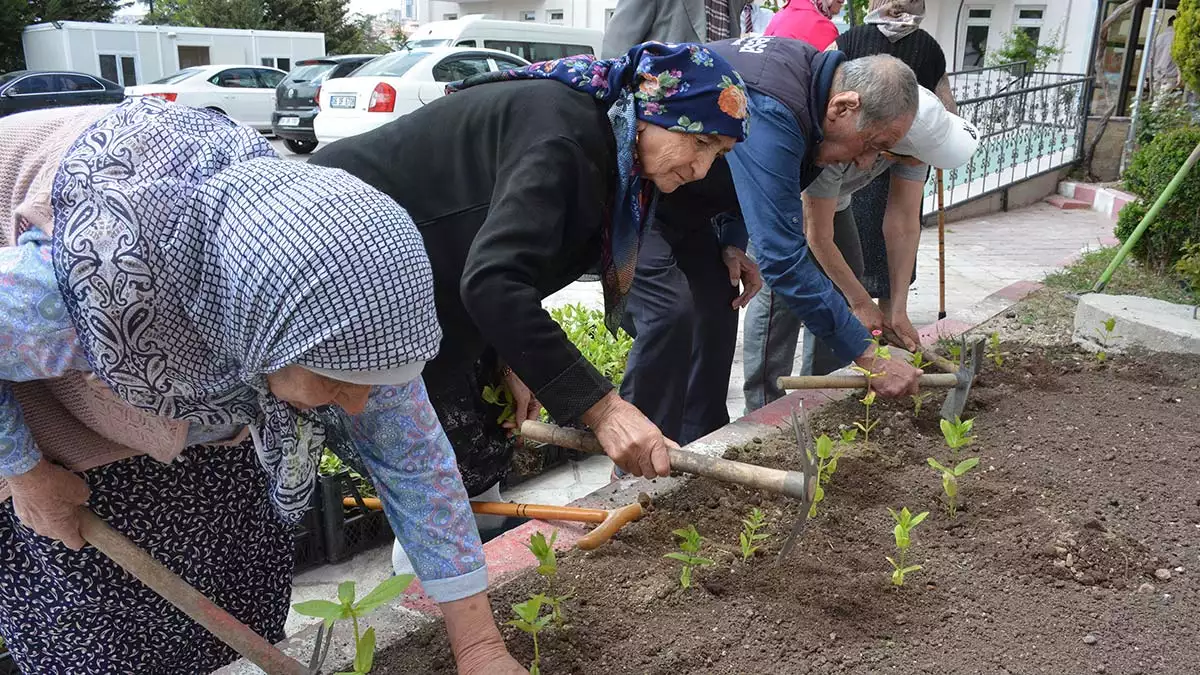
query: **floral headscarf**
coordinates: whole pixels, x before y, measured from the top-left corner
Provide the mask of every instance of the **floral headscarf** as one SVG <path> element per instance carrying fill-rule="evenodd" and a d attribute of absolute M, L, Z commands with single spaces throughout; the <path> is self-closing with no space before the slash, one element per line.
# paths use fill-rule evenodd
<path fill-rule="evenodd" d="M 812 4 L 820 14 L 829 19 L 832 19 L 835 15 L 832 9 L 833 4 L 837 0 L 810 0 Z"/>
<path fill-rule="evenodd" d="M 482 74 L 446 86 L 448 94 L 473 86 L 497 81 L 552 79 L 589 94 L 610 106 L 608 114 L 616 140 L 619 178 L 606 229 L 601 260 L 607 327 L 616 335 L 624 310 L 625 300 L 632 285 L 643 226 L 652 219 L 656 194 L 652 186 L 644 182 L 635 161 L 637 119 L 681 133 L 722 135 L 744 140 L 748 131 L 748 104 L 743 80 L 727 61 L 700 45 L 650 42 L 636 46 L 618 59 L 599 60 L 587 54 L 539 63 L 522 68 Z"/>
<path fill-rule="evenodd" d="M 925 0 L 877 0 L 873 5 L 874 9 L 864 18 L 864 23 L 874 25 L 893 43 L 916 31 L 923 20 L 926 12 Z"/>

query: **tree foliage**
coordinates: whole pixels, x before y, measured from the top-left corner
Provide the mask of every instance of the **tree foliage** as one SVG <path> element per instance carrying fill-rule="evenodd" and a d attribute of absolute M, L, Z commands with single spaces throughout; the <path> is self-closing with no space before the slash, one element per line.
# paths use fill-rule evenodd
<path fill-rule="evenodd" d="M 1180 0 L 1174 25 L 1175 36 L 1172 48 L 1172 56 L 1188 88 L 1193 91 L 1200 91 L 1200 0 Z"/>
<path fill-rule="evenodd" d="M 57 21 L 93 21 L 106 22 L 111 20 L 116 11 L 126 4 L 123 0 L 0 0 L 0 73 L 25 68 L 22 41 L 22 32 L 27 25 Z"/>

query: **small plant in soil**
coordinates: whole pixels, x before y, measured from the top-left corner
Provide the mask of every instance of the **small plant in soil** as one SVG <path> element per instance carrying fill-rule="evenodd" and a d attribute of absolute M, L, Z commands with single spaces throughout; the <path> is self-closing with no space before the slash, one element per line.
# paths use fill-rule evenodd
<path fill-rule="evenodd" d="M 825 494 L 824 486 L 829 482 L 836 471 L 839 459 L 844 452 L 845 445 L 841 444 L 836 449 L 834 442 L 825 434 L 815 440 L 816 450 L 816 457 L 809 459 L 818 465 L 818 482 L 813 499 L 807 517 L 812 518 L 816 516 L 818 504 L 822 502 Z"/>
<path fill-rule="evenodd" d="M 355 597 L 355 581 L 342 582 L 338 588 L 338 602 L 323 600 L 314 600 L 298 603 L 294 607 L 296 613 L 322 619 L 324 623 L 324 632 L 331 635 L 334 624 L 340 620 L 350 619 L 353 623 L 355 652 L 353 666 L 355 670 L 339 675 L 365 675 L 372 670 L 375 652 L 375 629 L 370 627 L 360 634 L 360 620 L 379 607 L 395 599 L 406 590 L 415 576 L 409 574 L 393 576 L 380 584 L 356 602 Z M 317 671 L 324 660 L 325 654 L 321 654 L 321 638 L 317 640 Z M 326 654 L 329 645 L 326 640 Z"/>
<path fill-rule="evenodd" d="M 925 359 L 923 352 L 918 350 L 913 353 L 911 363 L 913 367 L 920 369 L 929 364 L 929 361 Z"/>
<path fill-rule="evenodd" d="M 527 547 L 540 563 L 536 569 L 537 574 L 547 581 L 547 591 L 544 595 L 544 600 L 551 608 L 551 616 L 557 627 L 561 628 L 564 623 L 563 604 L 572 596 L 569 594 L 560 596 L 554 595 L 554 583 L 557 573 L 557 561 L 553 546 L 557 537 L 557 530 L 555 530 L 548 541 L 540 531 L 532 534 Z"/>
<path fill-rule="evenodd" d="M 972 434 L 974 419 L 963 420 L 957 418 L 952 422 L 943 418 L 940 422 L 940 428 L 947 446 L 951 449 L 953 456 L 957 460 L 961 449 L 973 443 L 976 438 Z"/>
<path fill-rule="evenodd" d="M 893 568 L 891 576 L 892 584 L 898 587 L 903 586 L 906 575 L 922 569 L 921 565 L 908 565 L 906 560 L 908 551 L 911 545 L 911 530 L 923 521 L 928 515 L 927 511 L 913 516 L 905 506 L 898 512 L 889 507 L 888 510 L 896 524 L 893 529 L 895 543 L 898 553 L 896 557 L 887 556 L 886 558 Z"/>
<path fill-rule="evenodd" d="M 959 491 L 958 479 L 977 466 L 980 458 L 972 457 L 958 463 L 952 468 L 944 466 L 931 456 L 927 461 L 932 468 L 940 473 L 944 492 L 946 498 L 945 502 L 948 514 L 952 519 L 956 518 L 957 512 L 957 499 Z"/>
<path fill-rule="evenodd" d="M 482 393 L 482 397 L 485 402 L 502 407 L 502 411 L 497 418 L 496 423 L 501 425 L 507 422 L 515 420 L 515 400 L 512 394 L 504 384 L 499 384 L 495 386 L 489 385 L 485 385 Z"/>
<path fill-rule="evenodd" d="M 540 675 L 540 656 L 538 636 L 541 631 L 546 628 L 552 619 L 551 615 L 541 616 L 542 607 L 546 600 L 545 596 L 538 593 L 525 602 L 512 605 L 512 609 L 517 618 L 505 623 L 522 631 L 531 636 L 533 643 L 534 656 L 529 669 L 530 675 Z"/>
<path fill-rule="evenodd" d="M 759 543 L 767 539 L 770 535 L 760 531 L 766 526 L 765 515 L 761 509 L 754 507 L 746 519 L 742 519 L 743 529 L 739 534 L 739 541 L 743 562 L 747 561 L 760 549 Z"/>
<path fill-rule="evenodd" d="M 985 353 L 985 357 L 993 361 L 996 367 L 1000 368 L 1003 366 L 1007 353 L 1001 350 L 1001 346 L 1000 337 L 998 332 L 993 331 L 988 338 L 988 343 Z"/>
<path fill-rule="evenodd" d="M 854 427 L 844 427 L 839 429 L 840 439 L 840 443 L 844 446 L 852 446 L 857 440 L 858 429 Z"/>
<path fill-rule="evenodd" d="M 869 443 L 869 433 L 878 424 L 878 420 L 872 422 L 870 418 L 870 410 L 876 399 L 876 392 L 871 388 L 872 380 L 880 375 L 860 366 L 855 365 L 850 368 L 866 377 L 866 395 L 859 401 L 865 406 L 864 421 L 854 423 L 855 427 L 863 432 L 864 442 Z M 874 345 L 874 354 L 876 358 L 887 360 L 891 358 L 889 347 L 881 345 L 882 330 L 874 330 L 871 337 L 868 341 Z"/>
<path fill-rule="evenodd" d="M 1111 340 L 1119 336 L 1114 333 L 1116 320 L 1115 317 L 1109 317 L 1102 323 L 1101 328 L 1096 329 L 1101 348 L 1096 354 L 1097 361 L 1101 363 L 1105 362 L 1107 358 L 1107 352 Z"/>
<path fill-rule="evenodd" d="M 693 569 L 697 567 L 710 566 L 714 564 L 713 560 L 698 555 L 703 539 L 696 529 L 694 525 L 689 524 L 687 528 L 674 530 L 673 534 L 681 540 L 678 545 L 681 552 L 667 553 L 664 557 L 678 561 L 682 564 L 680 583 L 683 589 L 690 588 L 692 579 Z"/>
<path fill-rule="evenodd" d="M 924 404 L 927 401 L 933 396 L 932 392 L 923 392 L 918 394 L 910 395 L 913 405 L 913 412 L 914 418 L 919 417 Z"/>

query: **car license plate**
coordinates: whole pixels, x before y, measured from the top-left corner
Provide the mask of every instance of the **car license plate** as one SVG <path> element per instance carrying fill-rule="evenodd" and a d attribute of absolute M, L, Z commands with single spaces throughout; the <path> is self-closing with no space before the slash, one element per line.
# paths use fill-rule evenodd
<path fill-rule="evenodd" d="M 279 125 L 283 127 L 299 127 L 299 117 L 281 117 L 279 120 Z"/>
<path fill-rule="evenodd" d="M 354 108 L 356 103 L 356 95 L 334 95 L 330 97 L 330 108 Z"/>

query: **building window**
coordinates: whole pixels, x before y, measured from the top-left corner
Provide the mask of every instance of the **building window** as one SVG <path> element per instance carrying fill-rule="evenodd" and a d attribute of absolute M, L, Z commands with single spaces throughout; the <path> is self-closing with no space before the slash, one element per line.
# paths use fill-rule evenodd
<path fill-rule="evenodd" d="M 273 67 L 286 72 L 290 70 L 290 58 L 284 57 L 262 57 L 260 60 L 262 66 Z"/>
<path fill-rule="evenodd" d="M 123 86 L 135 86 L 137 82 L 135 60 L 135 56 L 129 56 L 109 54 L 99 54 L 100 76 Z"/>
<path fill-rule="evenodd" d="M 1017 7 L 1014 22 L 1015 29 L 1024 32 L 1031 38 L 1033 42 L 1038 43 L 1040 39 L 1040 32 L 1042 28 L 1045 8 L 1043 7 Z"/>
<path fill-rule="evenodd" d="M 416 18 L 415 9 L 415 0 L 405 0 L 404 17 L 406 19 L 413 20 Z"/>
<path fill-rule="evenodd" d="M 962 49 L 962 69 L 980 68 L 984 66 L 991 23 L 992 13 L 991 8 L 969 8 L 967 12 L 966 23 L 964 34 L 964 43 Z"/>
<path fill-rule="evenodd" d="M 610 8 L 605 10 L 604 15 L 604 22 L 605 26 L 607 26 L 615 12 L 615 9 Z"/>
<path fill-rule="evenodd" d="M 524 10 L 520 12 L 520 21 L 536 21 L 536 11 L 532 10 Z"/>
<path fill-rule="evenodd" d="M 547 17 L 547 21 L 552 24 L 564 24 L 564 11 L 560 9 L 546 10 Z"/>

